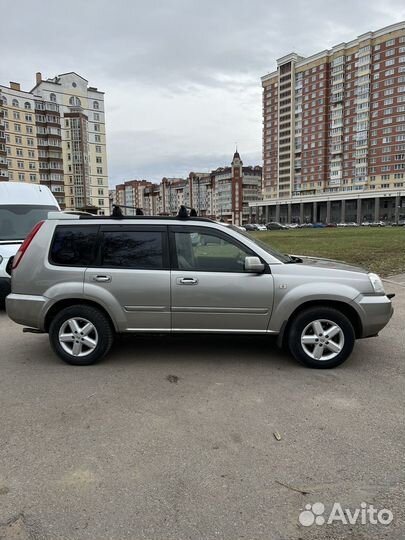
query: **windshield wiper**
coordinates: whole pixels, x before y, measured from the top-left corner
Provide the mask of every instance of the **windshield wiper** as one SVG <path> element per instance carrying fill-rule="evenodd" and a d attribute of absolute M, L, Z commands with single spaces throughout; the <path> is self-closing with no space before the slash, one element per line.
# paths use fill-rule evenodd
<path fill-rule="evenodd" d="M 299 257 L 292 255 L 287 254 L 285 255 L 289 257 L 289 259 L 286 263 L 286 264 L 290 264 L 303 263 L 303 259 Z"/>

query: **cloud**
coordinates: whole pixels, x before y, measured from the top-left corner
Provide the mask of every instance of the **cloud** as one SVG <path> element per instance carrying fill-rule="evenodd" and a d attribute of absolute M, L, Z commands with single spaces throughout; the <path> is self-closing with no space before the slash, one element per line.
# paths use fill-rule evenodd
<path fill-rule="evenodd" d="M 19 0 L 18 16 L 8 17 L 2 28 L 3 52 L 0 73 L 1 84 L 15 79 L 28 89 L 33 86 L 35 71 L 42 71 L 45 77 L 75 70 L 106 93 L 108 149 L 110 181 L 114 184 L 128 177 L 155 178 L 187 173 L 200 167 L 213 168 L 228 164 L 237 141 L 243 158 L 261 163 L 261 76 L 275 69 L 276 59 L 292 51 L 307 56 L 362 34 L 405 19 L 404 0 L 342 0 L 338 3 L 319 0 L 128 0 L 70 1 L 66 3 L 44 0 L 38 4 L 25 0 Z M 15 3 L 10 0 L 3 0 L 1 13 L 15 13 Z"/>

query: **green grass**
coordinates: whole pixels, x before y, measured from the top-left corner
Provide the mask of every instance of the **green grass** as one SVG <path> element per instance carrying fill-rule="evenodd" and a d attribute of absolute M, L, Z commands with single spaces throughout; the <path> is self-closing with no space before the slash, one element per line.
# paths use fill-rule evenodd
<path fill-rule="evenodd" d="M 299 229 L 292 230 L 255 232 L 251 234 L 275 248 L 284 253 L 300 255 L 316 256 L 335 259 L 358 265 L 384 276 L 405 272 L 405 228 L 401 227 L 371 228 L 356 228 L 351 228 Z"/>

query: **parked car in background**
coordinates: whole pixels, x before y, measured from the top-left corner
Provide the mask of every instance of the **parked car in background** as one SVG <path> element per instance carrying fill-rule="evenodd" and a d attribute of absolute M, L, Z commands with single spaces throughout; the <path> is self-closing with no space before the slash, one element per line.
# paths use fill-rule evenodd
<path fill-rule="evenodd" d="M 318 222 L 313 224 L 313 228 L 325 228 L 325 224 L 321 222 Z"/>
<path fill-rule="evenodd" d="M 255 231 L 256 229 L 256 228 L 255 224 L 253 224 L 249 223 L 245 225 L 246 232 L 247 231 Z"/>
<path fill-rule="evenodd" d="M 266 225 L 267 230 L 286 230 L 287 228 L 287 226 L 278 222 L 271 222 Z"/>
<path fill-rule="evenodd" d="M 311 223 L 303 223 L 298 226 L 301 228 L 313 228 L 314 225 Z"/>
<path fill-rule="evenodd" d="M 357 227 L 359 226 L 357 222 L 355 222 L 351 221 L 353 222 L 348 222 L 347 225 L 349 227 Z"/>
<path fill-rule="evenodd" d="M 330 228 L 334 228 L 337 227 L 337 223 L 328 223 L 327 222 L 326 227 Z"/>
<path fill-rule="evenodd" d="M 332 368 L 344 362 L 351 354 L 356 338 L 375 336 L 388 322 L 392 314 L 391 300 L 385 293 L 382 281 L 377 275 L 360 268 L 331 260 L 283 254 L 231 225 L 227 226 L 204 218 L 135 217 L 119 218 L 76 216 L 55 212 L 49 214 L 48 219 L 37 223 L 18 250 L 13 262 L 11 294 L 6 299 L 7 313 L 12 320 L 32 331 L 48 333 L 52 349 L 65 362 L 76 365 L 92 364 L 109 352 L 116 333 L 220 333 L 277 336 L 279 345 L 286 347 L 297 360 L 312 368 Z"/>
<path fill-rule="evenodd" d="M 262 224 L 258 224 L 257 226 L 257 230 L 262 231 L 266 231 L 267 229 L 266 225 Z"/>
<path fill-rule="evenodd" d="M 393 222 L 392 225 L 393 226 L 405 226 L 405 220 L 401 219 L 397 222 Z"/>
<path fill-rule="evenodd" d="M 299 228 L 299 224 L 297 223 L 288 223 L 290 224 L 286 224 L 287 229 L 294 229 Z"/>
<path fill-rule="evenodd" d="M 386 223 L 385 222 L 380 220 L 380 221 L 371 222 L 370 225 L 372 227 L 385 227 L 386 225 Z"/>
<path fill-rule="evenodd" d="M 363 221 L 361 224 L 361 226 L 367 227 L 371 226 L 371 222 L 367 221 Z"/>
<path fill-rule="evenodd" d="M 5 298 L 10 291 L 10 277 L 8 264 L 10 259 L 15 255 L 26 236 L 31 230 L 35 224 L 45 218 L 50 210 L 59 210 L 59 205 L 49 189 L 45 186 L 37 184 L 31 184 L 12 182 L 0 182 L 0 307 L 4 307 Z"/>

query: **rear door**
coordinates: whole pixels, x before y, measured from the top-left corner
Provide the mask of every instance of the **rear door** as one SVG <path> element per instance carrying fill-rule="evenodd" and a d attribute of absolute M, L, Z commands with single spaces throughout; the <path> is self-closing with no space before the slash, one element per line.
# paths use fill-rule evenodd
<path fill-rule="evenodd" d="M 171 327 L 170 300 L 170 275 L 167 230 L 166 226 L 142 225 L 104 225 L 100 227 L 98 266 L 86 269 L 85 282 L 85 295 L 98 296 L 102 297 L 105 303 L 112 302 L 114 307 L 118 304 L 125 321 L 123 330 L 132 331 L 170 331 Z"/>
<path fill-rule="evenodd" d="M 244 260 L 246 256 L 257 256 L 254 252 L 229 235 L 216 229 L 196 226 L 170 226 L 170 242 L 172 261 L 172 274 L 171 278 L 172 294 L 172 331 L 255 332 L 266 332 L 271 314 L 273 299 L 273 279 L 269 268 L 262 274 L 247 273 L 244 269 Z"/>

